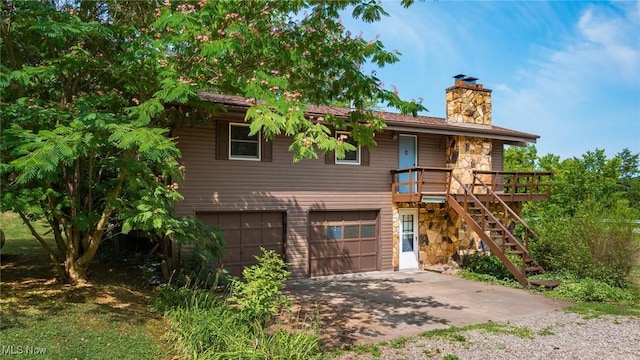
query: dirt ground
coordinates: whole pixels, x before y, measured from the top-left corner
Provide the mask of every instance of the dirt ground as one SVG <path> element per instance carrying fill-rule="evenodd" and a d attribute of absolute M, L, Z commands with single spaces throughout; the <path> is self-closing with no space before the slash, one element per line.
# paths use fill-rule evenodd
<path fill-rule="evenodd" d="M 89 284 L 81 286 L 71 286 L 58 281 L 48 257 L 39 251 L 27 251 L 21 254 L 9 253 L 0 253 L 0 313 L 1 323 L 0 330 L 12 326 L 20 326 L 20 321 L 26 321 L 35 315 L 59 316 L 65 309 L 84 304 L 96 304 L 100 313 L 108 314 L 109 320 L 118 323 L 117 321 L 143 323 L 150 325 L 145 327 L 153 338 L 161 339 L 169 324 L 161 315 L 149 311 L 148 306 L 154 295 L 155 288 L 147 284 L 141 273 L 140 264 L 130 257 L 113 257 L 109 259 L 99 259 L 92 264 L 89 275 Z M 158 341 L 158 346 L 165 347 L 162 341 Z"/>

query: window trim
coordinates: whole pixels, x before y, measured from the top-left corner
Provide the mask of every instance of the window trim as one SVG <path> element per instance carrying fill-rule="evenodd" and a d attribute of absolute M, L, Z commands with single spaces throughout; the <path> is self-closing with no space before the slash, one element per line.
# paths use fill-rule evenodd
<path fill-rule="evenodd" d="M 360 145 L 356 145 L 357 149 L 355 150 L 357 159 L 354 161 L 355 160 L 338 159 L 337 155 L 338 154 L 334 152 L 335 164 L 346 165 L 361 165 L 362 159 L 362 154 L 361 147 Z M 336 139 L 341 135 L 345 135 L 350 136 L 350 133 L 345 131 L 336 131 L 335 134 Z"/>
<path fill-rule="evenodd" d="M 235 140 L 237 142 L 239 141 L 248 142 L 244 140 L 236 140 L 232 139 L 232 127 L 236 126 L 239 127 L 245 127 L 249 128 L 251 124 L 241 123 L 237 123 L 229 122 L 228 135 L 228 160 L 255 161 L 261 161 L 262 155 L 262 141 L 261 130 L 255 135 L 257 138 L 257 157 L 251 157 L 235 155 L 232 154 L 232 144 Z"/>

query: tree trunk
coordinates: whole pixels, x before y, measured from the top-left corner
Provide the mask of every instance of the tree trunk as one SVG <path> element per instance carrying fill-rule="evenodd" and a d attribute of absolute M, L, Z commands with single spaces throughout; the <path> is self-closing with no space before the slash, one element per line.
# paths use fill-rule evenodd
<path fill-rule="evenodd" d="M 86 277 L 87 277 L 88 264 L 86 265 L 82 265 L 78 264 L 77 260 L 67 258 L 65 264 L 65 268 L 68 282 L 73 285 L 82 285 L 87 283 Z"/>

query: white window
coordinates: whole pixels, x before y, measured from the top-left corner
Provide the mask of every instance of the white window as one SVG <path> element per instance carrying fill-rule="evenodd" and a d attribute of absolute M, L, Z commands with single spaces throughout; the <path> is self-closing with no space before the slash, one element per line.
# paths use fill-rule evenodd
<path fill-rule="evenodd" d="M 337 131 L 335 137 L 339 139 L 342 138 L 344 142 L 354 145 L 357 149 L 350 151 L 345 151 L 345 156 L 343 159 L 339 159 L 336 154 L 335 164 L 345 164 L 360 165 L 360 155 L 361 151 L 360 147 L 354 139 L 350 137 L 348 132 L 343 132 Z"/>
<path fill-rule="evenodd" d="M 261 133 L 259 132 L 253 135 L 249 135 L 250 131 L 249 124 L 233 123 L 229 123 L 229 159 L 240 160 L 260 160 Z"/>

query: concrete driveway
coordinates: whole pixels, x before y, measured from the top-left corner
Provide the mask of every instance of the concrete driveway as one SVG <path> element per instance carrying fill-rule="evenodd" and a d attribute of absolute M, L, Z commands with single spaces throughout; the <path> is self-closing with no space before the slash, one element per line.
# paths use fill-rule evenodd
<path fill-rule="evenodd" d="M 490 322 L 503 322 L 526 315 L 556 310 L 573 304 L 547 298 L 541 295 L 532 294 L 526 291 L 464 280 L 456 276 L 424 271 L 409 272 L 377 272 L 291 280 L 287 284 L 285 291 L 301 308 L 303 313 L 317 314 L 320 319 L 321 335 L 326 346 L 333 347 L 386 340 L 404 336 L 412 336 L 431 329 Z"/>

